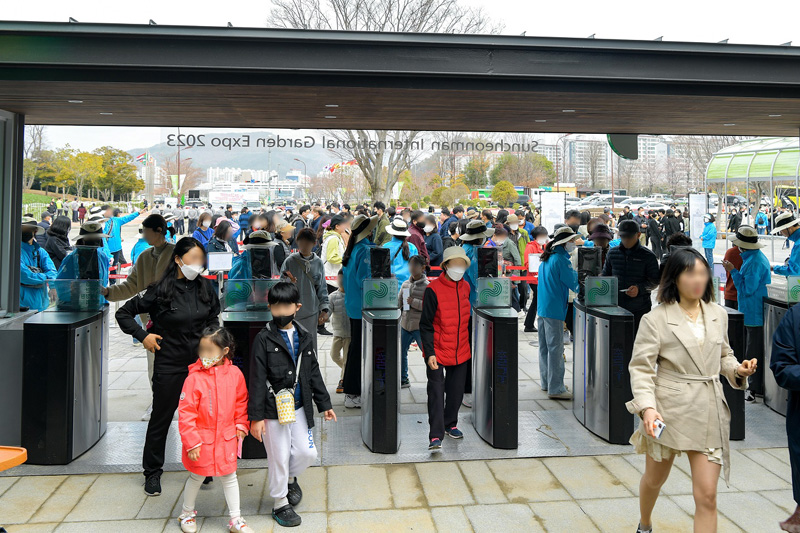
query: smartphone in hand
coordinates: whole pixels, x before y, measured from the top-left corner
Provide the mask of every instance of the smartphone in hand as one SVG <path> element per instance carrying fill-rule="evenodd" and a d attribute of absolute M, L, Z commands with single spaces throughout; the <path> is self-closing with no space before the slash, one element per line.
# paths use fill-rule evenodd
<path fill-rule="evenodd" d="M 656 419 L 653 423 L 653 429 L 654 435 L 656 439 L 659 439 L 666 425 L 662 420 Z"/>

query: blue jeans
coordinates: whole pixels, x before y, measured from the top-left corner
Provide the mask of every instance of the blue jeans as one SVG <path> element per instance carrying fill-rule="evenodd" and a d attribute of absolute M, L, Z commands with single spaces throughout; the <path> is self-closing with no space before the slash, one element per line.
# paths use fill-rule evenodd
<path fill-rule="evenodd" d="M 713 267 L 714 262 L 713 253 L 714 249 L 712 248 L 704 248 L 705 256 L 709 266 Z"/>
<path fill-rule="evenodd" d="M 540 316 L 538 320 L 539 356 L 540 375 L 542 388 L 546 389 L 549 395 L 554 395 L 566 392 L 564 381 L 565 368 L 563 339 L 564 321 Z"/>
<path fill-rule="evenodd" d="M 408 331 L 401 327 L 401 382 L 408 381 L 408 351 L 410 346 L 413 341 L 416 341 L 421 351 L 422 348 L 422 343 L 420 330 Z"/>

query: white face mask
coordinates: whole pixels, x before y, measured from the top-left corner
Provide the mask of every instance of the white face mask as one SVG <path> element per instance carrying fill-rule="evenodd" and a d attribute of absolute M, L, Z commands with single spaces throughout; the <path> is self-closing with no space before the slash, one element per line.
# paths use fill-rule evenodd
<path fill-rule="evenodd" d="M 198 265 L 189 265 L 185 264 L 181 261 L 181 265 L 180 267 L 181 271 L 186 278 L 191 281 L 198 277 L 206 269 L 202 266 Z"/>
<path fill-rule="evenodd" d="M 254 222 L 251 224 L 251 228 L 255 230 L 260 228 L 261 226 L 259 222 Z"/>
<path fill-rule="evenodd" d="M 566 251 L 569 253 L 573 252 L 576 248 L 576 244 L 573 242 L 569 242 L 564 245 Z"/>
<path fill-rule="evenodd" d="M 203 221 L 202 226 L 206 228 L 209 228 L 211 224 L 211 220 L 207 219 Z"/>
<path fill-rule="evenodd" d="M 495 244 L 499 247 L 503 246 L 506 240 L 504 239 L 502 240 L 495 240 Z"/>
<path fill-rule="evenodd" d="M 519 227 L 519 225 L 517 224 L 510 224 L 509 226 L 511 230 L 512 230 L 516 231 Z"/>
<path fill-rule="evenodd" d="M 426 226 L 425 224 L 424 230 L 426 233 L 430 233 L 431 232 L 435 229 L 433 225 L 427 224 Z"/>
<path fill-rule="evenodd" d="M 541 245 L 545 245 L 547 241 L 547 238 L 545 237 L 540 237 L 536 239 L 537 243 L 538 243 Z"/>
<path fill-rule="evenodd" d="M 309 213 L 306 217 L 309 221 L 313 220 L 313 213 Z"/>
<path fill-rule="evenodd" d="M 454 281 L 460 281 L 463 277 L 463 276 L 467 269 L 456 267 L 451 267 L 453 268 L 448 268 L 446 272 L 449 277 Z"/>

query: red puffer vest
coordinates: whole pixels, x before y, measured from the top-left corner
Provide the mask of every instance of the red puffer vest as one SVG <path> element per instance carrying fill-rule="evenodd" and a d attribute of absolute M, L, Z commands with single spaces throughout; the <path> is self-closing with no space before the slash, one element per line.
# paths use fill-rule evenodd
<path fill-rule="evenodd" d="M 433 325 L 434 329 L 434 345 L 435 353 L 438 364 L 448 366 L 452 366 L 465 362 L 471 358 L 469 334 L 469 323 L 471 308 L 469 301 L 470 289 L 468 282 L 463 279 L 456 283 L 443 274 L 430 283 L 429 288 L 433 290 L 437 297 L 438 306 Z"/>

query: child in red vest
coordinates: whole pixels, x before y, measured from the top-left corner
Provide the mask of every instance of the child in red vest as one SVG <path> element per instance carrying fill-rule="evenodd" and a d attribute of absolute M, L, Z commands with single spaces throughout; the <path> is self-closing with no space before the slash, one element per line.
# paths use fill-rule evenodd
<path fill-rule="evenodd" d="M 247 415 L 248 393 L 244 378 L 239 368 L 232 364 L 234 344 L 232 335 L 224 328 L 212 327 L 204 331 L 199 344 L 198 360 L 189 367 L 189 373 L 184 383 L 179 402 L 179 428 L 182 444 L 182 462 L 190 473 L 185 485 L 182 512 L 178 519 L 183 533 L 197 532 L 195 503 L 198 492 L 206 476 L 212 476 L 221 481 L 230 516 L 229 529 L 231 533 L 254 533 L 241 516 L 238 480 L 236 474 L 239 443 L 247 434 L 250 426 Z"/>
<path fill-rule="evenodd" d="M 426 363 L 429 424 L 429 450 L 439 450 L 445 433 L 453 439 L 463 438 L 463 433 L 457 428 L 458 412 L 463 398 L 467 377 L 470 367 L 467 363 L 471 358 L 470 341 L 471 321 L 470 286 L 463 277 L 470 265 L 470 261 L 462 247 L 454 246 L 445 250 L 441 266 L 444 272 L 427 286 L 424 293 L 420 329 L 423 353 Z"/>

